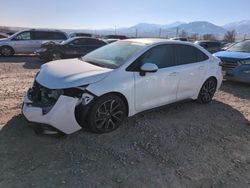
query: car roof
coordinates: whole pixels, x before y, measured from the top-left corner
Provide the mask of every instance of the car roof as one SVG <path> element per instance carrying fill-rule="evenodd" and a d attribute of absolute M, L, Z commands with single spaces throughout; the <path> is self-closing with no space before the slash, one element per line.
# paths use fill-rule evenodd
<path fill-rule="evenodd" d="M 205 43 L 222 43 L 219 41 L 213 41 L 205 40 L 202 40 L 198 41 L 194 41 L 197 43 L 202 43 L 200 42 Z"/>
<path fill-rule="evenodd" d="M 62 31 L 61 30 L 53 29 L 29 29 L 26 31 L 38 31 L 51 32 L 59 32 L 66 33 Z"/>
<path fill-rule="evenodd" d="M 155 38 L 134 38 L 136 39 L 131 39 L 121 40 L 124 41 L 133 42 L 146 44 L 149 45 L 161 43 L 177 44 L 192 44 L 192 43 L 185 41 L 179 41 L 167 39 Z"/>
<path fill-rule="evenodd" d="M 92 39 L 101 40 L 101 39 L 93 37 L 89 37 L 85 36 L 87 37 L 84 36 L 80 37 L 82 36 L 78 37 L 73 37 L 70 39 Z"/>

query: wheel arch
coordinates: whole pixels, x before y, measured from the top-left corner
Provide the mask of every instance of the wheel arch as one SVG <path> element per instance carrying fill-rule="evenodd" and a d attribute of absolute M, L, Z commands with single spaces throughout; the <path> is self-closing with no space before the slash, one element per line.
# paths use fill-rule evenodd
<path fill-rule="evenodd" d="M 214 79 L 216 82 L 216 87 L 218 90 L 218 85 L 219 87 L 218 82 L 218 78 L 217 80 L 216 76 L 212 76 L 214 75 L 210 76 L 205 79 L 204 80 L 201 84 L 196 92 L 196 93 L 193 98 L 192 96 L 192 99 L 195 100 L 197 99 L 201 89 L 205 82 L 210 79 Z"/>
<path fill-rule="evenodd" d="M 15 53 L 15 51 L 13 47 L 9 45 L 5 44 L 1 46 L 0 47 L 0 51 L 3 47 L 7 47 L 11 49 L 14 55 Z"/>
<path fill-rule="evenodd" d="M 214 79 L 216 82 L 216 89 L 218 86 L 218 80 L 215 76 L 211 76 L 207 78 L 203 83 L 204 84 L 207 80 L 212 79 Z"/>
<path fill-rule="evenodd" d="M 127 98 L 121 93 L 119 92 L 113 91 L 115 92 L 112 92 L 106 93 L 98 97 L 102 97 L 108 95 L 115 95 L 122 99 L 125 104 L 126 108 L 126 116 L 128 116 L 129 112 L 129 106 Z"/>

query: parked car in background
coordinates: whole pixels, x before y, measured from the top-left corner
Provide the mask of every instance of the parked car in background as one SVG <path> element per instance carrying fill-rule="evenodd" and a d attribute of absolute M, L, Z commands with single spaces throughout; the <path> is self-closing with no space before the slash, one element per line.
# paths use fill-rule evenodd
<path fill-rule="evenodd" d="M 73 32 L 75 33 L 70 33 L 69 36 L 70 38 L 77 37 L 92 37 L 92 34 L 87 33 Z"/>
<path fill-rule="evenodd" d="M 124 35 L 107 35 L 103 37 L 106 39 L 120 39 L 121 40 L 128 39 L 128 37 Z"/>
<path fill-rule="evenodd" d="M 237 81 L 241 82 L 250 83 L 250 40 L 243 40 L 245 41 L 239 42 L 230 47 L 225 51 L 218 52 L 214 54 L 216 56 L 222 60 L 221 67 L 222 65 L 222 69 L 224 72 L 225 78 L 229 80 Z"/>
<path fill-rule="evenodd" d="M 29 90 L 27 95 L 24 100 L 22 111 L 24 115 L 29 121 L 39 123 L 48 124 L 56 129 L 68 134 L 78 131 L 83 127 L 87 127 L 95 133 L 105 133 L 113 131 L 120 126 L 126 116 L 131 116 L 143 111 L 185 99 L 191 99 L 196 100 L 200 103 L 207 103 L 211 102 L 215 92 L 221 85 L 222 79 L 221 67 L 219 66 L 220 60 L 212 55 L 201 47 L 190 43 L 178 41 L 172 41 L 164 39 L 131 39 L 129 40 L 123 40 L 109 44 L 91 52 L 82 58 L 65 60 L 59 60 L 50 62 L 44 65 L 36 76 L 33 87 Z M 41 129 L 47 129 L 45 125 L 41 125 Z"/>
<path fill-rule="evenodd" d="M 55 60 L 65 58 L 69 58 L 80 57 L 98 48 L 107 44 L 102 40 L 96 38 L 86 37 L 74 37 L 60 43 L 50 42 L 43 44 L 40 49 L 34 53 L 42 59 L 43 59 L 47 61 L 51 60 Z"/>
<path fill-rule="evenodd" d="M 5 33 L 9 36 L 13 35 L 14 34 L 19 31 L 14 32 L 13 31 Z"/>
<path fill-rule="evenodd" d="M 1 33 L 0 31 L 0 39 L 4 38 L 8 38 L 9 36 L 5 33 Z"/>
<path fill-rule="evenodd" d="M 217 41 L 196 41 L 195 44 L 197 44 L 201 46 L 207 50 L 211 53 L 214 53 L 222 50 L 221 47 L 222 47 L 221 42 Z"/>
<path fill-rule="evenodd" d="M 104 39 L 104 41 L 108 43 L 112 43 L 120 40 L 121 39 Z"/>
<path fill-rule="evenodd" d="M 44 42 L 51 41 L 59 42 L 67 39 L 68 38 L 66 34 L 64 32 L 56 30 L 48 30 L 32 29 L 30 30 L 26 30 L 18 32 L 11 36 L 5 39 L 1 39 L 0 42 L 0 54 L 4 56 L 11 56 L 15 54 L 32 54 L 41 47 L 41 46 Z"/>
<path fill-rule="evenodd" d="M 171 38 L 170 40 L 174 40 L 183 41 L 188 41 L 188 39 L 184 37 L 173 37 L 175 38 Z"/>
<path fill-rule="evenodd" d="M 226 50 L 238 42 L 234 42 L 232 43 L 224 43 L 222 47 L 222 50 Z"/>

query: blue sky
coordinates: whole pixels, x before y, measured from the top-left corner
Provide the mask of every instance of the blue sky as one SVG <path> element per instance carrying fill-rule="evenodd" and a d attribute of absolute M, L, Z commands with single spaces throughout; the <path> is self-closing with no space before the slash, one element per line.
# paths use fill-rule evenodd
<path fill-rule="evenodd" d="M 223 25 L 227 23 L 241 20 L 250 19 L 250 0 L 177 0 L 39 0 L 0 0 L 0 25 L 16 26 L 37 27 L 65 28 L 78 29 L 85 29 L 83 28 L 93 29 L 121 27 L 131 26 L 143 22 L 161 24 L 166 24 L 178 21 L 190 22 L 193 21 L 208 21 L 218 25 Z"/>

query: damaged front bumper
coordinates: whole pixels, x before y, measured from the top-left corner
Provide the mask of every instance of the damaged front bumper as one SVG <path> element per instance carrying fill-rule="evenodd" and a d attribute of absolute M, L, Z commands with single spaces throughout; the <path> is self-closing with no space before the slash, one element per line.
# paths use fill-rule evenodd
<path fill-rule="evenodd" d="M 66 134 L 71 134 L 81 129 L 82 128 L 78 123 L 76 120 L 75 113 L 76 106 L 81 102 L 80 99 L 63 95 L 61 95 L 58 99 L 57 101 L 51 109 L 45 114 L 42 107 L 38 107 L 34 106 L 32 101 L 26 96 L 24 99 L 24 103 L 22 108 L 22 112 L 27 119 L 28 121 L 38 123 L 47 124 L 52 126 L 53 127 Z"/>

